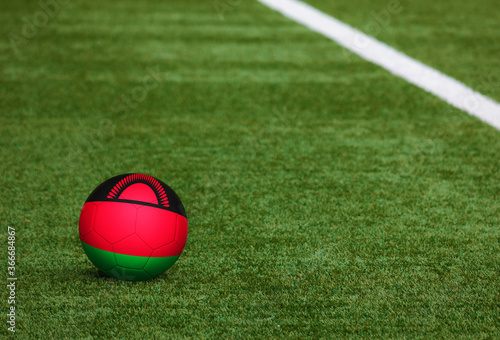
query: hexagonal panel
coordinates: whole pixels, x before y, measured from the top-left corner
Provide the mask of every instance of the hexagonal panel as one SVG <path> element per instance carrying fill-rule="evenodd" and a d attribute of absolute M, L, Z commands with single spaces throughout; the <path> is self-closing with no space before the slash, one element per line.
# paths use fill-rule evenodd
<path fill-rule="evenodd" d="M 91 246 L 99 249 L 108 251 L 112 252 L 113 250 L 112 245 L 98 234 L 97 234 L 95 230 L 94 230 L 81 237 L 81 241 Z"/>
<path fill-rule="evenodd" d="M 86 203 L 85 203 L 82 209 L 79 220 L 79 231 L 80 237 L 84 236 L 85 235 L 91 231 L 94 230 L 93 223 L 94 216 L 97 206 L 97 205 L 92 202 L 88 202 Z"/>
<path fill-rule="evenodd" d="M 122 267 L 133 269 L 142 270 L 148 261 L 150 257 L 137 256 L 133 256 L 115 253 L 116 262 Z"/>
<path fill-rule="evenodd" d="M 117 242 L 133 234 L 135 230 L 137 210 L 135 206 L 131 204 L 118 202 L 102 202 L 97 208 L 94 220 L 94 230 L 105 239 L 111 243 Z"/>
<path fill-rule="evenodd" d="M 159 248 L 155 249 L 151 255 L 151 257 L 167 257 L 180 255 L 182 251 L 182 249 L 175 240 L 168 244 Z"/>
<path fill-rule="evenodd" d="M 176 229 L 176 218 L 177 214 L 163 209 L 148 206 L 144 206 L 137 210 L 137 217 L 136 232 L 140 237 L 143 240 L 153 249 L 164 245 L 174 240 Z"/>
<path fill-rule="evenodd" d="M 173 256 L 171 257 L 151 257 L 143 269 L 144 271 L 153 277 L 154 277 L 161 274 L 171 267 L 176 261 L 177 260 L 179 256 Z"/>
<path fill-rule="evenodd" d="M 82 241 L 83 248 L 88 257 L 94 265 L 98 268 L 103 271 L 109 270 L 117 265 L 115 258 L 115 254 L 112 252 L 106 251 L 89 245 Z"/>
<path fill-rule="evenodd" d="M 149 257 L 154 250 L 141 240 L 137 235 L 138 234 L 134 234 L 114 244 L 113 245 L 113 249 L 115 253 L 124 254 L 124 255 L 133 256 Z M 118 263 L 126 267 L 128 266 L 124 264 Z"/>
<path fill-rule="evenodd" d="M 182 249 L 183 249 L 187 240 L 188 230 L 188 223 L 187 219 L 183 216 L 179 215 L 177 215 L 177 219 L 176 234 L 175 239 Z"/>

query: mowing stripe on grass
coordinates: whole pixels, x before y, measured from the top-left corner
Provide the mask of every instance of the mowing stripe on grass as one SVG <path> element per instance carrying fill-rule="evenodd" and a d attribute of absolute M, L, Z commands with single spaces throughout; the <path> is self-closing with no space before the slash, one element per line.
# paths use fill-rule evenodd
<path fill-rule="evenodd" d="M 500 104 L 489 98 L 477 92 L 460 82 L 398 51 L 370 36 L 365 34 L 309 5 L 296 0 L 258 0 L 263 4 L 281 13 L 287 17 L 329 38 L 365 59 L 382 67 L 394 74 L 423 89 L 437 96 L 453 106 L 474 116 L 500 130 Z"/>

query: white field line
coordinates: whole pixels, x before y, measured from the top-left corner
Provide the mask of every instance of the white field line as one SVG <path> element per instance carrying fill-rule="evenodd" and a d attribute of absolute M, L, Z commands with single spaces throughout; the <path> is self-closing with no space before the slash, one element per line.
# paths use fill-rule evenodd
<path fill-rule="evenodd" d="M 368 35 L 363 33 L 340 21 L 302 2 L 295 0 L 258 0 L 263 4 L 281 13 L 285 16 L 333 40 L 342 46 L 367 60 L 384 68 L 390 72 L 427 91 L 435 95 L 453 106 L 474 116 L 500 130 L 500 104 L 489 98 L 477 92 L 460 82 L 404 54 Z"/>

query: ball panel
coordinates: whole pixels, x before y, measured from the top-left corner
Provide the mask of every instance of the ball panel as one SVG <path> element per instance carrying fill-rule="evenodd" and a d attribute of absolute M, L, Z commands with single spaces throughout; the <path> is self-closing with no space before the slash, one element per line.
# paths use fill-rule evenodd
<path fill-rule="evenodd" d="M 137 211 L 136 205 L 118 202 L 102 202 L 97 208 L 94 221 L 94 230 L 109 242 L 114 243 L 119 241 L 133 234 L 135 230 Z"/>
<path fill-rule="evenodd" d="M 86 202 L 88 203 L 85 203 L 82 209 L 79 220 L 79 232 L 80 236 L 87 235 L 90 231 L 94 230 L 93 226 L 93 222 L 95 213 L 97 206 L 95 203 L 91 202 Z"/>
<path fill-rule="evenodd" d="M 93 247 L 103 250 L 112 252 L 113 250 L 112 245 L 102 237 L 94 230 L 85 235 L 80 237 L 81 241 Z"/>
<path fill-rule="evenodd" d="M 132 235 L 114 244 L 113 245 L 113 252 L 126 255 L 137 256 L 144 256 L 148 257 L 153 253 L 153 249 L 147 245 L 144 241 L 135 234 Z"/>
<path fill-rule="evenodd" d="M 187 240 L 188 230 L 188 223 L 187 219 L 183 216 L 179 215 L 177 215 L 177 221 L 176 234 L 175 239 L 181 248 L 183 249 Z"/>
<path fill-rule="evenodd" d="M 94 265 L 98 268 L 103 271 L 109 270 L 117 265 L 114 253 L 93 247 L 82 241 L 82 246 L 84 250 L 88 257 Z"/>
<path fill-rule="evenodd" d="M 146 280 L 152 278 L 150 275 L 143 270 L 140 270 L 127 268 L 120 266 L 116 266 L 116 267 L 110 270 L 105 271 L 105 274 L 112 277 L 120 280 L 131 281 L 141 281 Z"/>
<path fill-rule="evenodd" d="M 150 257 L 142 256 L 134 256 L 115 253 L 115 255 L 116 261 L 118 265 L 125 268 L 132 269 L 142 270 L 148 261 Z"/>
<path fill-rule="evenodd" d="M 148 206 L 142 206 L 137 212 L 136 234 L 153 249 L 166 245 L 174 240 L 176 231 L 176 222 L 177 214 L 166 210 Z"/>
<path fill-rule="evenodd" d="M 171 267 L 176 261 L 179 257 L 181 255 L 176 255 L 178 256 L 164 257 L 151 257 L 143 269 L 146 272 L 153 277 L 154 277 L 161 274 Z"/>
<path fill-rule="evenodd" d="M 176 256 L 180 255 L 183 249 L 179 246 L 177 242 L 174 240 L 168 244 L 159 248 L 155 249 L 151 255 L 151 257 L 165 257 Z"/>

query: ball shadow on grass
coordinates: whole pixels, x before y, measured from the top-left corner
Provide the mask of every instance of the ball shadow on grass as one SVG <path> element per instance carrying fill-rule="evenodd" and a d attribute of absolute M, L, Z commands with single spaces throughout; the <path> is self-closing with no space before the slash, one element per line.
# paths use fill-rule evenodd
<path fill-rule="evenodd" d="M 172 269 L 157 276 L 146 280 L 138 281 L 134 281 L 120 280 L 107 275 L 103 271 L 99 269 L 94 267 L 95 268 L 87 268 L 79 272 L 80 276 L 89 278 L 104 282 L 114 282 L 123 283 L 121 282 L 137 284 L 144 283 L 155 283 L 165 281 L 170 281 L 174 278 L 176 270 Z"/>

